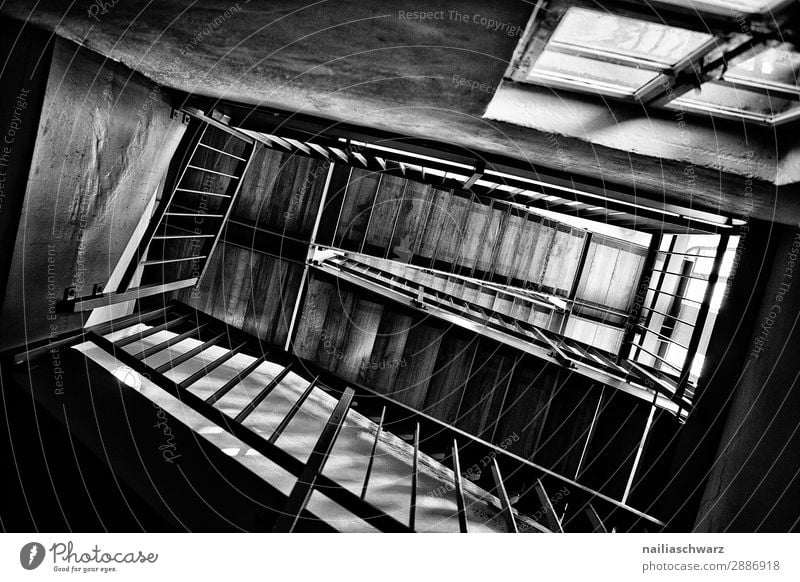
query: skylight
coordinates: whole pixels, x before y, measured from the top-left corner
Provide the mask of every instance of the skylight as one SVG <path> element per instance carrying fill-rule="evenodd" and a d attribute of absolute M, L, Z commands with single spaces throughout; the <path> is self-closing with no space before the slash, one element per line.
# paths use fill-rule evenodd
<path fill-rule="evenodd" d="M 800 53 L 791 50 L 785 45 L 780 47 L 768 48 L 729 69 L 724 76 L 727 81 L 737 84 L 764 88 L 776 92 L 787 92 L 795 96 L 800 96 L 800 88 L 798 88 L 798 73 L 800 69 Z"/>
<path fill-rule="evenodd" d="M 699 13 L 703 12 L 725 16 L 733 16 L 740 14 L 745 16 L 766 15 L 776 12 L 792 2 L 790 0 L 661 0 L 662 3 L 691 8 Z"/>
<path fill-rule="evenodd" d="M 646 70 L 564 54 L 546 49 L 540 56 L 530 74 L 529 79 L 564 88 L 579 88 L 604 94 L 623 96 L 633 96 L 637 90 L 658 78 L 658 73 Z"/>
<path fill-rule="evenodd" d="M 720 79 L 706 82 L 698 89 L 694 89 L 672 101 L 667 107 L 715 114 L 722 117 L 740 118 L 766 124 L 784 123 L 800 116 L 800 89 L 797 84 L 798 72 L 800 68 L 800 54 L 784 46 L 765 49 L 729 68 Z"/>
<path fill-rule="evenodd" d="M 708 113 L 718 117 L 747 120 L 765 124 L 778 124 L 797 118 L 800 113 L 800 101 L 776 97 L 745 87 L 738 87 L 707 82 L 699 89 L 694 89 L 669 103 L 666 107 L 670 109 Z"/>
<path fill-rule="evenodd" d="M 800 71 L 800 54 L 792 44 L 744 37 L 734 43 L 727 37 L 682 28 L 664 23 L 569 6 L 553 30 L 543 49 L 540 43 L 530 43 L 528 54 L 533 64 L 526 64 L 514 74 L 515 80 L 640 103 L 653 107 L 708 114 L 716 117 L 748 121 L 765 125 L 775 125 L 800 118 L 800 87 L 797 82 Z M 668 3 L 700 10 L 714 8 L 739 17 L 784 8 L 787 2 L 768 2 L 764 0 L 683 2 L 675 0 Z M 740 55 L 739 49 L 744 46 L 751 52 Z"/>
<path fill-rule="evenodd" d="M 637 62 L 660 67 L 674 66 L 700 49 L 711 39 L 710 35 L 632 18 L 622 17 L 603 12 L 573 7 L 567 11 L 550 40 L 551 45 L 558 43 L 589 49 Z"/>
<path fill-rule="evenodd" d="M 622 17 L 603 12 L 572 7 L 567 11 L 528 74 L 528 80 L 560 88 L 570 88 L 621 97 L 636 97 L 648 93 L 647 89 L 665 84 L 668 80 L 662 75 L 671 74 L 688 66 L 713 45 L 714 37 L 710 35 L 632 18 Z"/>

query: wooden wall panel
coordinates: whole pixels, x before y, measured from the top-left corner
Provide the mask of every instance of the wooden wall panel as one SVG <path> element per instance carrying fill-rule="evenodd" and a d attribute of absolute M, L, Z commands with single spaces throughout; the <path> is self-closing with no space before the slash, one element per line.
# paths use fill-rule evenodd
<path fill-rule="evenodd" d="M 488 205 L 474 203 L 470 205 L 468 217 L 460 247 L 457 261 L 467 275 L 476 264 L 479 252 L 483 249 L 482 239 L 485 235 L 487 223 L 491 216 L 492 208 Z"/>
<path fill-rule="evenodd" d="M 546 412 L 553 386 L 553 376 L 557 368 L 547 366 L 542 362 L 526 356 L 517 364 L 511 379 L 494 440 L 498 442 L 512 437 L 513 441 L 509 446 L 509 450 L 529 459 L 533 454 L 537 438 L 546 419 Z"/>
<path fill-rule="evenodd" d="M 333 286 L 334 292 L 329 301 L 323 329 L 317 349 L 317 354 L 315 360 L 321 367 L 332 372 L 336 371 L 340 360 L 344 358 L 342 350 L 349 326 L 352 320 L 355 305 L 357 301 L 357 295 L 351 290 Z"/>
<path fill-rule="evenodd" d="M 447 228 L 451 228 L 455 227 L 449 202 L 452 196 L 450 191 L 438 189 L 431 187 L 431 206 L 429 216 L 416 251 L 418 255 L 428 260 L 432 260 L 435 255 L 438 244 L 441 239 L 443 231 Z"/>
<path fill-rule="evenodd" d="M 329 303 L 331 298 L 333 285 L 321 279 L 310 273 L 307 285 L 305 299 L 302 305 L 292 346 L 295 354 L 303 359 L 314 360 L 327 313 Z"/>
<path fill-rule="evenodd" d="M 532 248 L 526 262 L 527 264 L 527 270 L 522 277 L 524 281 L 529 281 L 537 285 L 541 284 L 546 267 L 548 254 L 556 236 L 555 227 L 550 221 L 543 221 L 538 225 L 535 244 Z"/>
<path fill-rule="evenodd" d="M 458 412 L 458 417 L 455 423 L 457 427 L 475 435 L 480 435 L 484 438 L 491 438 L 491 431 L 485 436 L 484 431 L 493 425 L 493 418 L 489 416 L 491 408 L 500 409 L 514 360 L 501 350 L 499 344 L 488 340 L 481 340 L 480 344 L 476 349 L 476 356 L 465 385 L 463 397 Z"/>
<path fill-rule="evenodd" d="M 230 324 L 239 328 L 243 328 L 247 309 L 242 309 L 241 305 L 249 306 L 252 292 L 257 288 L 253 285 L 252 276 L 253 269 L 259 266 L 260 258 L 247 250 L 231 246 L 228 250 L 226 260 L 226 273 L 222 282 L 222 294 L 224 315 L 223 319 Z"/>
<path fill-rule="evenodd" d="M 479 245 L 476 254 L 475 269 L 485 273 L 493 270 L 493 261 L 495 250 L 495 245 L 499 244 L 504 235 L 505 217 L 506 211 L 489 206 L 490 210 L 487 214 L 487 222 L 479 239 Z"/>
<path fill-rule="evenodd" d="M 534 216 L 525 219 L 523 230 L 520 234 L 520 238 L 516 251 L 517 255 L 516 259 L 516 264 L 511 275 L 515 280 L 525 281 L 527 279 L 531 264 L 533 262 L 537 248 L 541 245 L 545 245 L 546 241 L 542 237 L 543 227 L 541 218 Z"/>
<path fill-rule="evenodd" d="M 649 411 L 648 403 L 633 399 L 621 392 L 606 389 L 604 401 L 581 473 L 581 482 L 603 491 L 612 496 L 622 497 L 644 429 Z"/>
<path fill-rule="evenodd" d="M 517 368 L 525 360 L 525 356 L 516 351 L 501 347 L 499 352 L 504 358 L 500 361 L 495 391 L 490 404 L 486 420 L 480 436 L 490 442 L 502 442 L 502 437 L 498 437 L 500 425 L 503 419 L 503 412 L 508 398 L 509 388 Z"/>
<path fill-rule="evenodd" d="M 621 250 L 610 279 L 614 282 L 613 293 L 608 294 L 606 300 L 609 307 L 625 311 L 629 310 L 633 302 L 637 286 L 641 276 L 647 250 L 633 246 L 630 251 L 626 250 Z"/>
<path fill-rule="evenodd" d="M 493 271 L 497 276 L 510 277 L 521 258 L 522 247 L 524 247 L 524 242 L 523 233 L 530 235 L 524 230 L 525 226 L 524 215 L 520 215 L 518 210 L 513 209 L 506 218 L 502 237 L 499 244 L 492 267 Z"/>
<path fill-rule="evenodd" d="M 253 160 L 243 181 L 239 197 L 233 211 L 232 216 L 251 221 L 262 227 L 299 236 L 309 236 L 313 228 L 328 171 L 329 162 L 273 150 L 263 146 L 257 148 Z"/>
<path fill-rule="evenodd" d="M 347 321 L 347 334 L 341 349 L 342 356 L 336 369 L 336 373 L 343 378 L 350 381 L 359 381 L 365 370 L 371 367 L 371 356 L 382 316 L 383 304 L 361 298 L 356 302 L 354 310 Z"/>
<path fill-rule="evenodd" d="M 435 221 L 436 217 L 436 192 L 431 185 L 426 190 L 423 198 L 419 206 L 419 217 L 416 224 L 416 229 L 412 246 L 412 255 L 419 255 L 421 250 L 425 245 L 430 246 L 431 233 L 438 230 L 438 225 Z"/>
<path fill-rule="evenodd" d="M 254 283 L 254 287 L 258 290 L 253 299 L 258 332 L 258 336 L 267 342 L 282 347 L 286 342 L 290 322 L 302 276 L 302 266 L 267 255 L 261 255 L 262 263 L 258 270 L 259 279 Z M 265 284 L 269 273 L 269 284 Z"/>
<path fill-rule="evenodd" d="M 335 245 L 343 248 L 359 250 L 364 237 L 375 200 L 378 186 L 381 181 L 381 174 L 374 172 L 353 168 L 347 188 L 341 213 L 338 224 Z"/>
<path fill-rule="evenodd" d="M 406 342 L 410 332 L 413 321 L 411 315 L 391 306 L 385 306 L 378 328 L 372 354 L 370 358 L 370 368 L 363 371 L 363 383 L 368 386 L 384 394 L 390 394 L 393 390 L 397 376 L 401 368 L 405 368 L 408 364 L 404 357 Z"/>
<path fill-rule="evenodd" d="M 434 371 L 439 349 L 444 335 L 444 324 L 430 319 L 421 322 L 417 317 L 407 339 L 403 356 L 406 366 L 400 368 L 391 396 L 401 402 L 421 410 L 424 404 L 429 383 Z"/>
<path fill-rule="evenodd" d="M 466 222 L 468 218 L 471 206 L 469 199 L 459 196 L 450 196 L 448 200 L 447 220 L 442 225 L 442 231 L 436 249 L 435 259 L 450 263 L 454 261 L 458 256 L 461 241 L 465 234 L 466 226 Z"/>
<path fill-rule="evenodd" d="M 553 392 L 546 421 L 544 425 L 538 448 L 535 452 L 533 459 L 566 475 L 574 477 L 588 434 L 600 389 L 587 380 L 576 375 L 563 372 Z"/>
<path fill-rule="evenodd" d="M 620 241 L 596 235 L 592 239 L 584 272 L 578 287 L 577 295 L 579 299 L 604 305 L 617 309 L 626 309 L 631 303 L 643 266 L 646 249 Z"/>
<path fill-rule="evenodd" d="M 561 295 L 567 295 L 577 274 L 578 265 L 583 247 L 585 234 L 582 230 L 569 228 L 567 229 L 559 228 L 555 237 L 545 272 L 540 284 L 547 289 Z"/>
<path fill-rule="evenodd" d="M 456 419 L 458 410 L 471 369 L 473 365 L 478 343 L 478 336 L 466 333 L 460 330 L 451 328 L 442 340 L 434 370 L 426 395 L 424 408 L 425 412 L 448 423 L 453 424 Z"/>
<path fill-rule="evenodd" d="M 394 232 L 389 247 L 389 258 L 393 258 L 402 262 L 409 262 L 417 245 L 419 234 L 424 227 L 427 216 L 431 209 L 430 200 L 430 187 L 418 182 L 408 181 L 394 228 Z"/>
<path fill-rule="evenodd" d="M 267 255 L 256 253 L 221 241 L 197 290 L 185 289 L 177 294 L 178 299 L 200 310 L 258 337 L 268 343 L 282 345 L 286 338 L 289 321 L 302 274 L 302 266 Z"/>
<path fill-rule="evenodd" d="M 623 328 L 618 327 L 582 318 L 574 313 L 567 321 L 565 328 L 564 334 L 569 337 L 596 347 L 613 353 L 617 352 L 621 343 L 624 332 Z"/>
<path fill-rule="evenodd" d="M 373 213 L 367 234 L 367 244 L 384 249 L 388 247 L 396 217 L 404 194 L 406 181 L 401 178 L 389 175 L 383 175 L 378 195 L 373 209 Z"/>
<path fill-rule="evenodd" d="M 239 199 L 233 210 L 233 215 L 256 222 L 259 218 L 263 205 L 267 205 L 282 165 L 282 157 L 280 153 L 262 146 L 256 148 L 253 154 L 253 159 L 243 180 Z"/>

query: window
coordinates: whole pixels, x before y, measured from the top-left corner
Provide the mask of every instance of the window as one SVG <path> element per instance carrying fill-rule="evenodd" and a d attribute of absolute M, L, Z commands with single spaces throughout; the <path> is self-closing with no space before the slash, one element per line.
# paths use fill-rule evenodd
<path fill-rule="evenodd" d="M 740 15 L 745 17 L 766 14 L 770 14 L 782 9 L 791 3 L 791 0 L 660 0 L 664 4 L 675 5 L 688 8 L 700 13 L 706 13 L 727 16 L 735 16 Z"/>
<path fill-rule="evenodd" d="M 698 89 L 691 90 L 668 104 L 668 108 L 710 113 L 725 117 L 749 120 L 765 124 L 780 124 L 800 116 L 800 89 L 797 85 L 797 75 L 800 68 L 800 54 L 783 45 L 758 52 L 729 68 L 720 79 L 707 81 Z"/>
<path fill-rule="evenodd" d="M 541 42 L 529 42 L 531 65 L 523 60 L 523 68 L 513 75 L 516 80 L 562 89 L 642 103 L 649 107 L 682 111 L 773 126 L 800 118 L 800 87 L 798 81 L 800 54 L 791 44 L 767 37 L 755 39 L 742 32 L 734 39 L 657 22 L 570 6 L 563 14 L 542 48 Z M 748 0 L 732 4 L 726 1 L 682 2 L 675 0 L 668 3 L 698 10 L 725 10 L 728 15 L 739 18 L 785 8 L 787 3 Z M 549 33 L 538 30 L 535 37 L 542 40 Z"/>
<path fill-rule="evenodd" d="M 639 99 L 669 82 L 667 76 L 688 67 L 713 44 L 714 39 L 711 35 L 601 12 L 573 7 L 567 11 L 528 74 L 529 81 L 561 88 L 571 88 L 619 97 L 631 97 Z"/>

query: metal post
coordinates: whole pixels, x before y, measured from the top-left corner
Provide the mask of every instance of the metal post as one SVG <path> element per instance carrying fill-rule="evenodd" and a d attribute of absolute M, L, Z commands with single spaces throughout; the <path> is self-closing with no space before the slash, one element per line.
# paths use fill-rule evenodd
<path fill-rule="evenodd" d="M 621 501 L 624 504 L 626 504 L 631 491 L 638 468 L 652 424 L 656 408 L 657 393 L 656 393 L 650 408 L 650 410 L 633 464 Z"/>
<path fill-rule="evenodd" d="M 701 306 L 700 306 L 691 338 L 687 348 L 687 355 L 675 395 L 675 399 L 679 404 L 683 398 L 689 379 L 693 362 L 704 330 L 710 309 L 710 305 L 716 285 L 719 279 L 722 263 L 727 249 L 729 238 L 729 234 L 721 234 L 718 244 L 715 258 L 711 273 L 710 273 Z"/>
<path fill-rule="evenodd" d="M 564 336 L 568 319 L 572 314 L 579 284 L 587 260 L 592 238 L 592 232 L 585 231 L 584 241 L 572 284 L 569 291 L 568 298 L 569 303 L 568 310 L 564 315 L 559 328 L 559 334 Z"/>
<path fill-rule="evenodd" d="M 306 259 L 296 297 L 295 303 L 287 332 L 287 338 L 283 348 L 286 352 L 290 351 L 295 331 L 297 318 L 299 314 L 300 308 L 304 299 L 309 273 L 308 263 L 313 254 L 316 239 L 325 205 L 328 195 L 334 169 L 334 163 L 330 162 L 317 214 L 310 238 Z M 334 230 L 334 239 L 336 234 Z"/>

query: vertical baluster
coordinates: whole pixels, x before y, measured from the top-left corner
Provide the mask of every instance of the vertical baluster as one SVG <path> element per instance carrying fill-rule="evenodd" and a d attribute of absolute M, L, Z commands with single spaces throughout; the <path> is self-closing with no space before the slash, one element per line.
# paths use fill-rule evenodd
<path fill-rule="evenodd" d="M 503 515 L 507 525 L 509 533 L 518 533 L 518 529 L 516 523 L 513 512 L 499 468 L 496 457 L 492 457 L 491 470 L 495 484 L 496 495 L 500 501 L 503 512 Z"/>
<path fill-rule="evenodd" d="M 409 528 L 413 531 L 415 528 L 416 508 L 418 481 L 419 440 L 420 424 L 416 422 L 413 440 L 414 451 L 413 454 L 412 479 L 409 524 Z"/>
<path fill-rule="evenodd" d="M 459 456 L 457 440 L 453 439 L 452 450 L 455 492 L 460 533 L 467 533 L 468 531 L 462 481 L 461 468 Z"/>
<path fill-rule="evenodd" d="M 365 476 L 361 494 L 361 498 L 365 499 L 370 478 L 372 469 L 373 468 L 375 455 L 379 441 L 385 417 L 386 407 L 383 406 L 379 422 L 376 431 Z"/>

